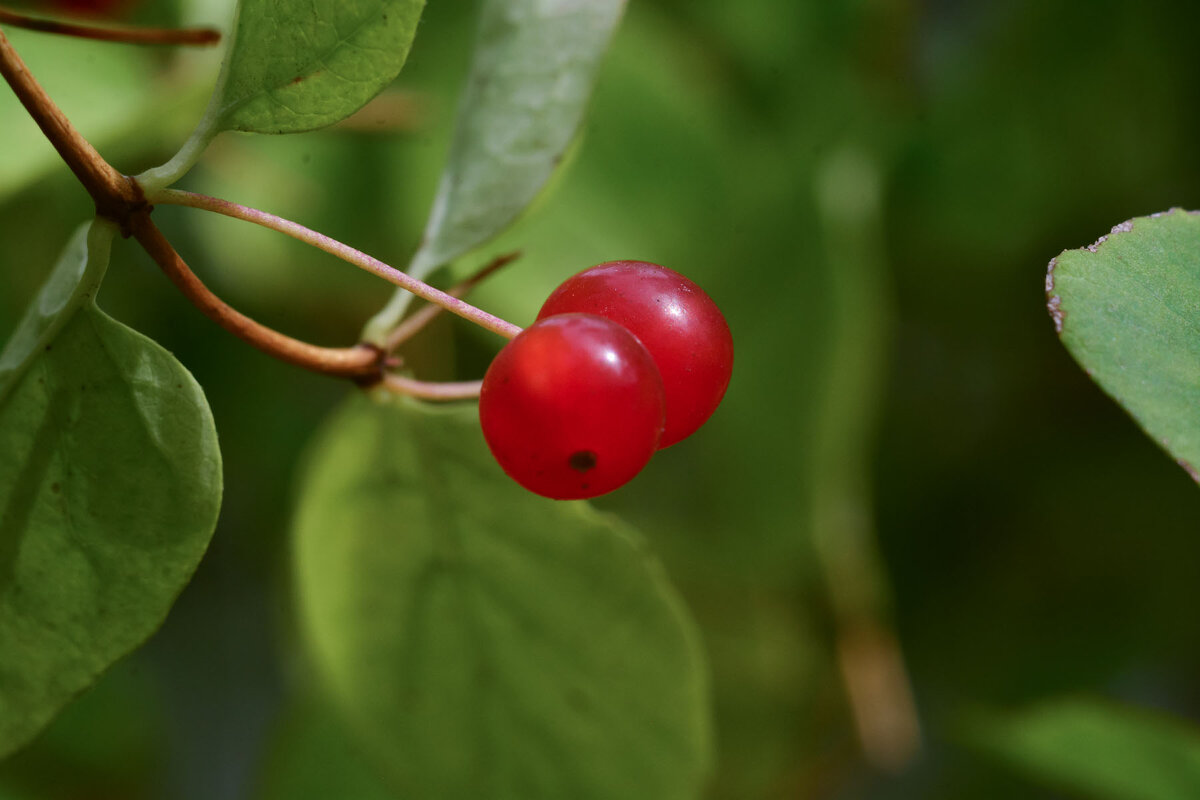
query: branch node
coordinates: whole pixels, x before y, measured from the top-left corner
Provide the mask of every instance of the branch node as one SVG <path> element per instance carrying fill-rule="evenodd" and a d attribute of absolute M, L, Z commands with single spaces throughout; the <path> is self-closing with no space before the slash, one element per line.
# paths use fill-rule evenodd
<path fill-rule="evenodd" d="M 118 194 L 97 199 L 95 205 L 96 215 L 112 222 L 117 226 L 123 238 L 127 239 L 133 236 L 134 217 L 149 216 L 154 207 L 146 199 L 141 187 L 135 179 L 129 176 L 121 176 L 122 180 L 118 184 Z"/>

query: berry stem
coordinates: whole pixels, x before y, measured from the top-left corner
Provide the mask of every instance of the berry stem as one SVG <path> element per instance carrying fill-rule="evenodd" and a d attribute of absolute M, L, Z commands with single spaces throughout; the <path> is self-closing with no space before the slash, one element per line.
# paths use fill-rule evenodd
<path fill-rule="evenodd" d="M 342 259 L 354 265 L 503 337 L 511 339 L 521 332 L 521 328 L 473 306 L 446 292 L 436 289 L 377 259 L 327 236 L 296 223 L 266 212 L 210 196 L 173 189 L 162 189 L 151 193 L 147 199 L 150 203 L 181 205 L 200 209 L 251 222 L 287 235 Z"/>
<path fill-rule="evenodd" d="M 478 398 L 483 381 L 445 382 L 427 382 L 389 373 L 384 375 L 381 386 L 395 393 L 428 400 L 445 401 Z"/>
<path fill-rule="evenodd" d="M 389 334 L 384 348 L 386 352 L 391 352 L 424 328 L 429 322 L 444 310 L 442 306 L 429 304 L 415 312 L 403 321 Z M 495 258 L 469 277 L 447 290 L 447 294 L 457 298 L 462 298 L 476 286 L 500 268 L 519 258 L 521 252 L 515 251 Z"/>
<path fill-rule="evenodd" d="M 348 348 L 327 348 L 300 341 L 261 324 L 234 309 L 211 292 L 190 269 L 150 218 L 146 209 L 130 217 L 129 226 L 132 234 L 181 292 L 203 313 L 223 328 L 260 350 L 280 360 L 326 375 L 371 380 L 380 374 L 383 355 L 378 349 L 364 345 Z"/>
<path fill-rule="evenodd" d="M 210 28 L 197 28 L 175 29 L 96 26 L 46 18 L 32 15 L 0 6 L 0 23 L 30 30 L 64 35 L 93 40 L 131 44 L 213 46 L 220 42 L 221 35 L 218 30 Z"/>

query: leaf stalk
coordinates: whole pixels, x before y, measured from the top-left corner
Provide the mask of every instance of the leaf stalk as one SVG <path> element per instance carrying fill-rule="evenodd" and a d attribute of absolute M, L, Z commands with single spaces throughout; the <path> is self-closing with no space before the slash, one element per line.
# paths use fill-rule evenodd
<path fill-rule="evenodd" d="M 151 194 L 151 202 L 193 207 L 253 223 L 284 234 L 324 251 L 358 267 L 505 338 L 511 339 L 521 332 L 521 328 L 474 306 L 449 293 L 435 288 L 373 257 L 332 238 L 294 222 L 260 210 L 201 194 L 172 189 L 162 189 Z"/>

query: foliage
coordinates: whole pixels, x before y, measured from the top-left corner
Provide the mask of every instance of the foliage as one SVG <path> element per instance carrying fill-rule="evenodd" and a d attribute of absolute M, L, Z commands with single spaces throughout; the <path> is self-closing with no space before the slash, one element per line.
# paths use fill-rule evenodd
<path fill-rule="evenodd" d="M 709 756 L 706 676 L 694 631 L 675 594 L 639 536 L 581 503 L 547 503 L 508 480 L 488 456 L 474 407 L 432 410 L 412 401 L 382 404 L 357 399 L 339 412 L 318 438 L 301 488 L 296 523 L 296 571 L 303 628 L 334 698 L 342 705 L 401 796 L 449 798 L 694 797 Z"/>
<path fill-rule="evenodd" d="M 114 229 L 100 222 L 77 232 L 42 292 L 0 356 L 0 570 L 0 722 L 0 754 L 8 754 L 29 741 L 70 699 L 93 683 L 100 672 L 142 642 L 160 625 L 169 607 L 197 565 L 215 526 L 221 491 L 220 459 L 212 417 L 200 388 L 185 368 L 161 347 L 103 314 L 92 300 L 107 264 Z"/>
<path fill-rule="evenodd" d="M 1148 434 L 1173 455 L 1194 480 L 1200 481 L 1200 422 L 1194 412 L 1200 405 L 1200 342 L 1195 321 L 1200 310 L 1200 215 L 1176 210 L 1166 214 L 1131 220 L 1115 227 L 1111 233 L 1087 248 L 1065 252 L 1052 261 L 1047 279 L 1050 312 L 1064 343 L 1093 379 L 1131 412 Z"/>
<path fill-rule="evenodd" d="M 1183 800 L 1193 796 L 1200 781 L 1200 734 L 1170 719 L 1090 701 L 1069 698 L 1007 718 L 996 718 L 980 725 L 977 745 L 994 756 L 1053 784 L 1099 800 Z"/>

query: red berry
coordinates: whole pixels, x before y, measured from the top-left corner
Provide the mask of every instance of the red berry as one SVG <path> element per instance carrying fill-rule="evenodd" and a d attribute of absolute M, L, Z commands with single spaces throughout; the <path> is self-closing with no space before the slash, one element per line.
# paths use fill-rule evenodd
<path fill-rule="evenodd" d="M 610 319 L 632 332 L 651 354 L 662 376 L 666 405 L 666 423 L 659 447 L 664 448 L 690 435 L 706 421 L 719 404 L 731 378 L 734 347 L 728 326 L 718 307 L 699 286 L 674 271 L 652 263 L 636 261 L 613 261 L 594 266 L 568 279 L 550 295 L 538 313 L 539 321 L 558 314 L 575 312 L 593 314 Z"/>
<path fill-rule="evenodd" d="M 566 314 L 535 322 L 504 347 L 491 364 L 483 380 L 479 404 L 482 432 L 494 456 L 507 474 L 530 491 L 555 499 L 574 499 L 597 496 L 625 484 L 644 467 L 657 448 L 663 428 L 664 410 L 662 380 L 651 356 L 631 333 L 609 320 L 586 314 Z"/>

